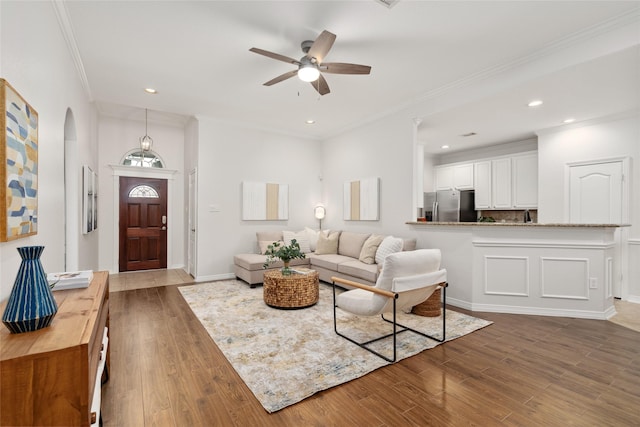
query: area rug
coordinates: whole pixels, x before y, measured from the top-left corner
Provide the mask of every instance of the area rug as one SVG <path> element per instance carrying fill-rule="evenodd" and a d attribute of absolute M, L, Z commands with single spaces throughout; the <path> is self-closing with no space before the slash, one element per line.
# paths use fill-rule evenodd
<path fill-rule="evenodd" d="M 309 308 L 294 310 L 281 310 L 269 307 L 263 302 L 263 287 L 252 288 L 234 279 L 180 287 L 179 289 L 187 303 L 234 368 L 264 408 L 271 413 L 298 402 L 318 392 L 360 377 L 389 363 L 335 334 L 333 327 L 332 287 L 320 283 L 320 302 Z M 378 317 L 358 317 L 338 311 L 338 330 L 359 340 L 365 340 L 391 332 L 392 326 Z M 447 309 L 446 320 L 447 342 L 493 323 Z M 408 331 L 398 335 L 398 361 L 440 344 Z M 442 328 L 442 318 L 433 318 L 401 313 L 397 321 L 438 337 Z M 392 350 L 392 337 L 376 343 L 378 351 L 390 355 Z"/>

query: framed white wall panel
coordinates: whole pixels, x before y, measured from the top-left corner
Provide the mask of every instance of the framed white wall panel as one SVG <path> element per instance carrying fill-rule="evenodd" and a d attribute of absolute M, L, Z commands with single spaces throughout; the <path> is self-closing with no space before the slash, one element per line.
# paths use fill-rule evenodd
<path fill-rule="evenodd" d="M 575 299 L 584 300 L 589 300 L 589 260 L 584 258 L 568 258 L 540 257 L 541 296 L 545 298 Z M 597 286 L 604 286 L 604 283 L 597 283 Z"/>
<path fill-rule="evenodd" d="M 375 221 L 379 220 L 379 178 L 369 178 L 356 181 L 348 181 L 344 183 L 343 210 L 343 214 L 344 220 L 352 220 Z"/>
<path fill-rule="evenodd" d="M 525 256 L 520 257 L 514 256 L 492 256 L 486 255 L 484 258 L 484 270 L 485 274 L 484 285 L 484 294 L 497 295 L 520 296 L 529 297 L 529 258 Z"/>
<path fill-rule="evenodd" d="M 242 199 L 243 203 L 242 210 L 242 220 L 288 220 L 288 185 L 268 183 L 246 182 L 242 182 Z"/>

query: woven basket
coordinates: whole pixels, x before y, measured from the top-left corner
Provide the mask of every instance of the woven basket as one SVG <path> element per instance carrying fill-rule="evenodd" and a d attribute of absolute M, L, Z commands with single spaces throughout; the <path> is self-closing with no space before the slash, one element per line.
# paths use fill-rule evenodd
<path fill-rule="evenodd" d="M 412 313 L 422 316 L 427 317 L 436 317 L 440 316 L 442 303 L 441 302 L 441 290 L 439 287 L 427 300 L 417 305 L 412 308 Z"/>
<path fill-rule="evenodd" d="M 264 273 L 263 280 L 263 298 L 266 304 L 272 307 L 281 308 L 301 308 L 308 307 L 316 303 L 319 298 L 319 275 L 316 270 L 308 274 L 295 274 L 283 276 L 279 270 L 272 270 Z"/>

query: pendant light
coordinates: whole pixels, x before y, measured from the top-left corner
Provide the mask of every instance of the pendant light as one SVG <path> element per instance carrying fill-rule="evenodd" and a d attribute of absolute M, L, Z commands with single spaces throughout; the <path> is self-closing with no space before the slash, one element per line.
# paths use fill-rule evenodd
<path fill-rule="evenodd" d="M 153 140 L 148 134 L 148 126 L 147 113 L 147 109 L 145 109 L 145 135 L 139 138 L 140 148 L 141 149 L 143 153 L 151 150 L 153 144 Z"/>

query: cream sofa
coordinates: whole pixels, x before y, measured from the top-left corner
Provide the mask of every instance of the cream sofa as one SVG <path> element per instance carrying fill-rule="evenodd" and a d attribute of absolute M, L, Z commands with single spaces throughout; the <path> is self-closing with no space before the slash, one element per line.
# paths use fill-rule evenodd
<path fill-rule="evenodd" d="M 337 249 L 334 253 L 324 253 L 317 251 L 312 238 L 305 259 L 293 259 L 289 265 L 294 269 L 296 266 L 310 268 L 319 272 L 320 280 L 330 283 L 332 276 L 367 284 L 375 285 L 379 272 L 379 264 L 373 261 L 371 243 L 376 238 L 369 239 L 373 235 L 365 233 L 357 233 L 346 231 L 335 231 L 331 233 L 339 233 Z M 284 241 L 283 232 L 256 232 L 258 248 L 255 253 L 234 255 L 234 272 L 236 277 L 246 282 L 252 287 L 263 282 L 263 275 L 265 271 L 281 268 L 284 264 L 280 261 L 273 263 L 266 269 L 262 268 L 267 256 L 261 254 L 265 248 L 266 244 L 276 241 Z M 414 250 L 416 246 L 416 239 L 399 239 L 392 236 L 380 236 L 385 244 L 380 243 L 380 247 L 374 250 L 376 256 L 380 262 L 381 251 L 389 250 L 392 246 L 396 249 L 400 246 L 400 250 Z M 364 256 L 362 251 L 365 246 L 369 248 L 367 252 L 368 256 Z M 303 235 L 299 232 L 297 236 L 300 244 Z M 306 246 L 305 242 L 300 245 L 303 250 Z"/>

